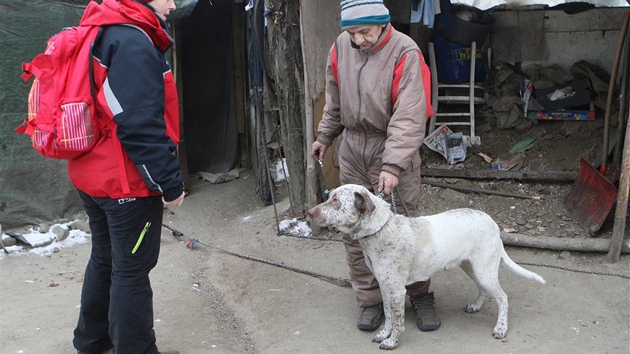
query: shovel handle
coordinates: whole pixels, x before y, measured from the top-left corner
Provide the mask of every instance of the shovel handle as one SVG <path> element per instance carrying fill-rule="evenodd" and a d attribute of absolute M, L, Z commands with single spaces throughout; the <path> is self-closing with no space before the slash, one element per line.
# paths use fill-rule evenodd
<path fill-rule="evenodd" d="M 609 122 L 611 113 L 612 101 L 614 93 L 614 89 L 618 71 L 620 59 L 621 57 L 624 44 L 627 33 L 630 20 L 630 10 L 624 16 L 620 32 L 616 50 L 609 84 L 605 113 L 602 153 L 602 164 L 600 168 L 600 172 L 605 175 L 607 168 L 607 162 L 609 138 L 608 139 L 609 131 Z"/>

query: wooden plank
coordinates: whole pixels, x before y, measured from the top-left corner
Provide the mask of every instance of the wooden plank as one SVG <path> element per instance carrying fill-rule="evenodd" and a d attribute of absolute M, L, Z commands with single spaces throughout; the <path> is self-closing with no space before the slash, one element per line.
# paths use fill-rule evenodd
<path fill-rule="evenodd" d="M 528 247 L 545 249 L 573 251 L 596 252 L 607 252 L 610 244 L 610 239 L 588 238 L 566 238 L 539 236 L 530 236 L 522 234 L 516 234 L 501 232 L 500 235 L 504 245 Z M 626 242 L 620 252 L 626 253 L 630 253 L 630 246 Z"/>
<path fill-rule="evenodd" d="M 557 181 L 570 182 L 575 181 L 578 172 L 566 171 L 518 171 L 514 172 L 510 171 L 465 170 L 437 169 L 422 169 L 422 176 L 458 178 L 485 179 L 511 179 L 534 180 L 540 180 Z"/>
<path fill-rule="evenodd" d="M 525 199 L 540 199 L 540 197 L 536 196 L 527 195 L 518 193 L 508 192 L 493 190 L 477 188 L 470 187 L 453 184 L 444 183 L 429 181 L 424 180 L 423 183 L 439 187 L 469 192 L 487 194 L 498 195 L 508 197 L 520 198 Z"/>

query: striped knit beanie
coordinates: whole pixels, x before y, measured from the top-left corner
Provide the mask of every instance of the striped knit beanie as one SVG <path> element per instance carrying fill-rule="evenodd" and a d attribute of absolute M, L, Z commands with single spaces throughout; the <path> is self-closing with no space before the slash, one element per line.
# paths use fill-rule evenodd
<path fill-rule="evenodd" d="M 342 30 L 364 25 L 378 24 L 386 24 L 390 22 L 389 12 L 382 0 L 342 0 L 340 4 L 341 6 L 341 18 L 340 25 Z"/>

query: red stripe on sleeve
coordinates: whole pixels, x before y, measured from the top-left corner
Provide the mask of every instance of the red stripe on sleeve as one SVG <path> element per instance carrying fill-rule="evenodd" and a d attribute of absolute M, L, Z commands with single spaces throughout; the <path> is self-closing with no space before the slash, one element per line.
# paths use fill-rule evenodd
<path fill-rule="evenodd" d="M 394 76 L 392 86 L 392 106 L 394 106 L 397 101 L 398 96 L 398 92 L 406 60 L 406 54 L 397 64 L 394 69 Z"/>
<path fill-rule="evenodd" d="M 331 59 L 332 73 L 335 81 L 339 86 L 338 75 L 338 60 L 336 50 L 336 45 L 332 47 Z"/>
<path fill-rule="evenodd" d="M 429 69 L 424 60 L 423 56 L 419 52 L 421 72 L 423 82 L 426 100 L 426 113 L 427 119 L 434 115 L 434 110 L 431 103 L 431 73 Z"/>
<path fill-rule="evenodd" d="M 429 69 L 425 62 L 423 57 L 420 52 L 416 52 L 419 57 L 419 63 L 421 72 L 425 95 L 426 105 L 426 119 L 434 115 L 434 110 L 431 104 L 431 74 Z M 394 77 L 392 85 L 392 106 L 396 104 L 401 79 L 403 73 L 406 60 L 408 53 L 396 64 L 394 71 Z"/>

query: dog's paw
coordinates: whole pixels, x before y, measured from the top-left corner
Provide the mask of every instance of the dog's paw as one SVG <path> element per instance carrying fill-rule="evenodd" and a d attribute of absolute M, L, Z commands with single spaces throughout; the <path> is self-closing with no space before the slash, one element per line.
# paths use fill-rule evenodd
<path fill-rule="evenodd" d="M 392 350 L 398 347 L 398 343 L 399 345 L 397 337 L 396 339 L 390 337 L 381 342 L 379 346 L 380 349 L 388 350 Z"/>
<path fill-rule="evenodd" d="M 507 328 L 502 328 L 504 327 L 499 328 L 495 327 L 493 331 L 493 337 L 496 339 L 502 339 L 506 337 L 507 333 Z"/>
<path fill-rule="evenodd" d="M 471 314 L 471 313 L 475 313 L 479 311 L 480 309 L 481 308 L 473 305 L 475 304 L 468 304 L 464 309 L 465 312 Z"/>
<path fill-rule="evenodd" d="M 374 336 L 372 341 L 375 342 L 380 343 L 389 337 L 391 333 L 391 331 L 387 331 L 386 329 L 383 329 Z"/>

